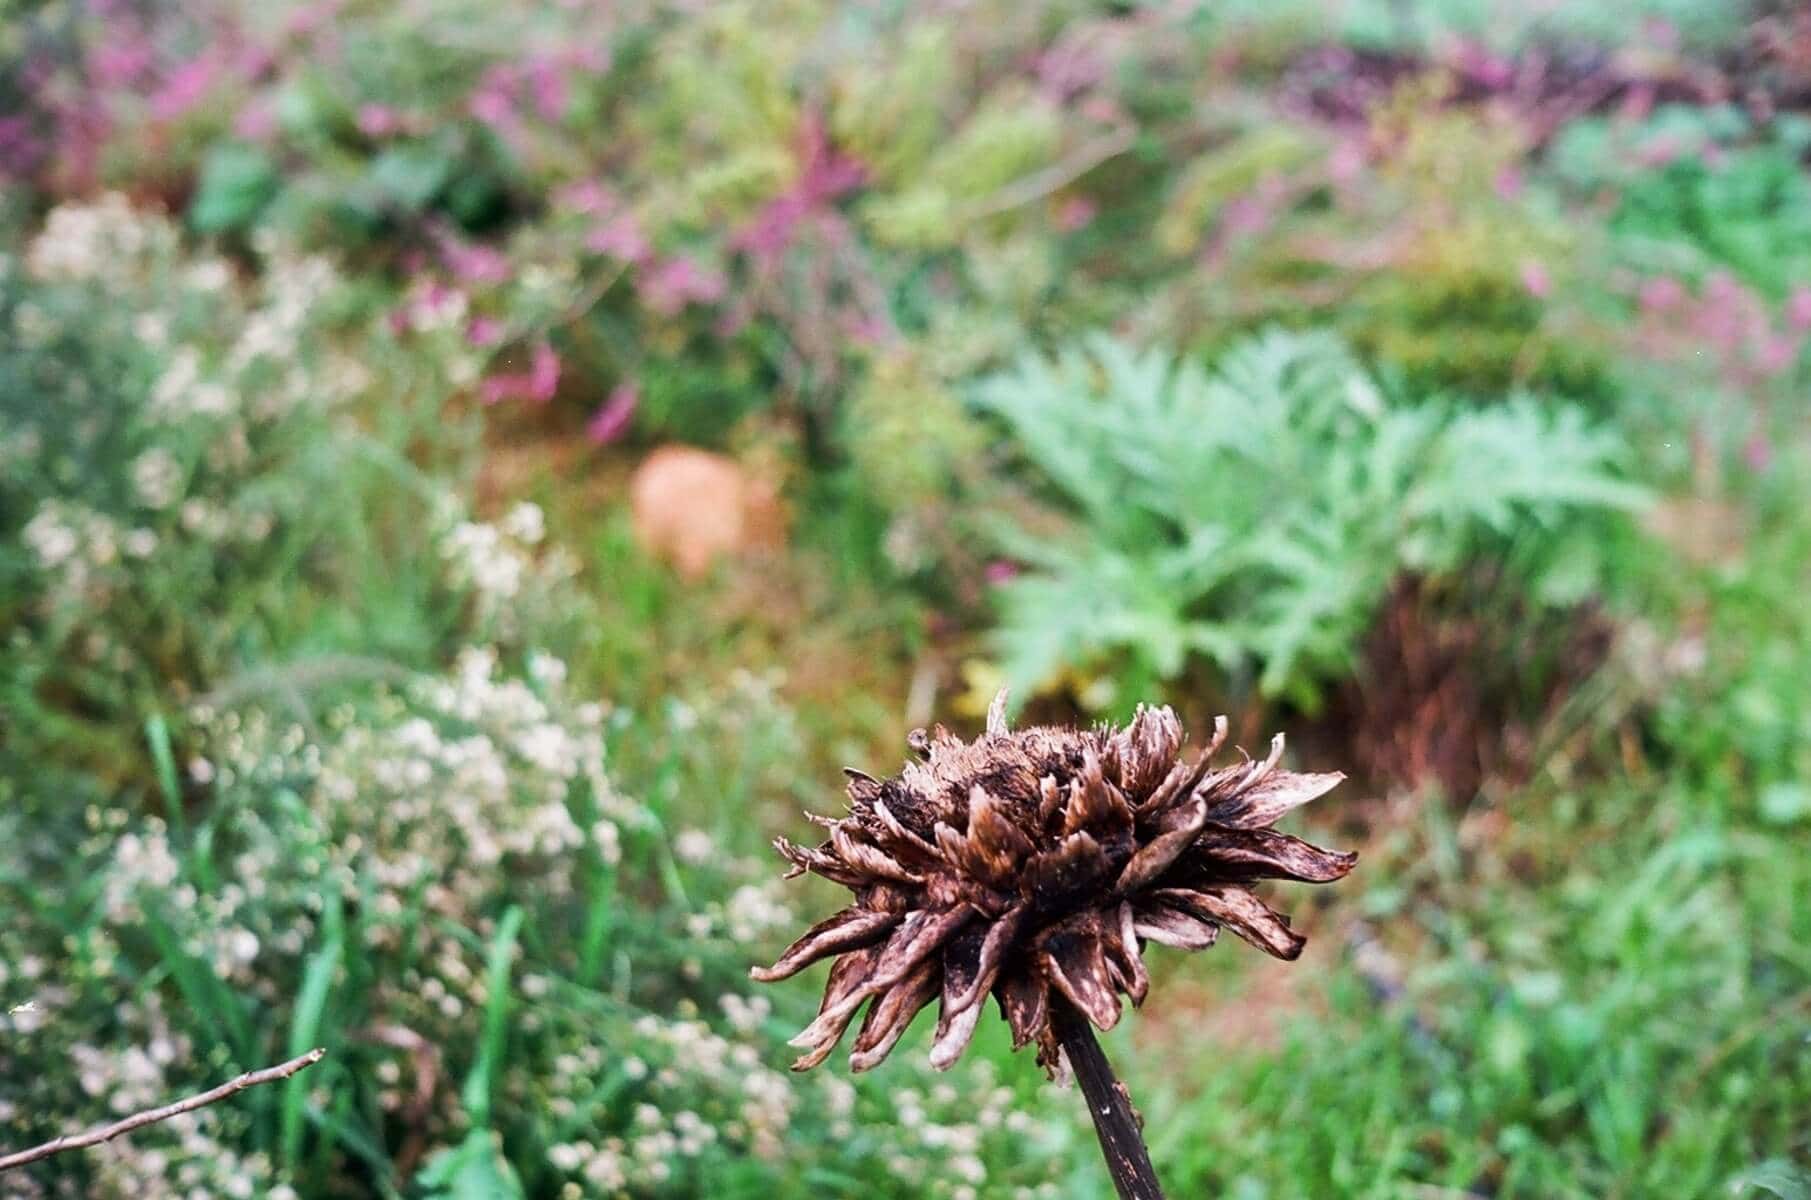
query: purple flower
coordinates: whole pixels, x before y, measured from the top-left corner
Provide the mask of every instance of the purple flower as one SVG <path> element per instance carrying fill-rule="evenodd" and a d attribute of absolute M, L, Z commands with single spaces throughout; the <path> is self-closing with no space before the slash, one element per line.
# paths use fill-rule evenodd
<path fill-rule="evenodd" d="M 437 238 L 440 257 L 447 267 L 463 282 L 481 284 L 501 283 L 510 277 L 510 265 L 507 256 L 496 248 L 464 240 L 450 233 L 443 233 Z"/>
<path fill-rule="evenodd" d="M 154 53 L 152 45 L 141 37 L 134 36 L 116 41 L 110 40 L 96 49 L 88 61 L 87 68 L 90 80 L 98 88 L 104 90 L 135 87 L 150 69 Z"/>
<path fill-rule="evenodd" d="M 154 117 L 161 121 L 172 121 L 192 110 L 200 103 L 217 78 L 219 70 L 218 61 L 210 54 L 205 54 L 177 67 L 161 87 L 150 98 L 150 108 Z"/>
<path fill-rule="evenodd" d="M 731 249 L 743 251 L 756 260 L 771 263 L 792 244 L 799 224 L 813 213 L 828 208 L 836 199 L 862 185 L 867 170 L 860 161 L 837 150 L 831 143 L 821 118 L 814 112 L 803 117 L 795 143 L 797 173 L 791 187 L 773 199 L 748 223 L 731 236 Z"/>
<path fill-rule="evenodd" d="M 1551 278 L 1544 264 L 1534 260 L 1523 262 L 1521 269 L 1521 280 L 1528 293 L 1536 299 L 1547 299 L 1553 290 Z"/>
<path fill-rule="evenodd" d="M 564 73 L 554 60 L 538 56 L 529 62 L 527 69 L 528 82 L 538 115 L 547 122 L 558 122 L 563 116 L 569 103 L 569 91 Z"/>
<path fill-rule="evenodd" d="M 357 112 L 356 123 L 360 132 L 371 138 L 381 138 L 397 132 L 402 128 L 403 122 L 400 114 L 394 109 L 388 106 L 374 103 L 367 103 L 360 106 Z"/>
<path fill-rule="evenodd" d="M 254 99 L 239 112 L 234 121 L 234 129 L 236 136 L 249 141 L 263 142 L 272 137 L 277 129 L 277 120 L 270 104 L 261 99 Z"/>
<path fill-rule="evenodd" d="M 625 381 L 614 388 L 604 404 L 597 409 L 586 426 L 586 437 L 595 445 L 606 445 L 618 439 L 628 428 L 639 404 L 639 389 L 634 383 Z"/>
<path fill-rule="evenodd" d="M 1743 448 L 1743 461 L 1750 470 L 1757 472 L 1765 471 L 1772 462 L 1773 450 L 1770 440 L 1762 433 L 1756 432 L 1747 439 Z"/>
<path fill-rule="evenodd" d="M 1802 284 L 1794 287 L 1787 301 L 1785 308 L 1786 324 L 1791 331 L 1800 333 L 1811 331 L 1811 287 Z"/>
<path fill-rule="evenodd" d="M 492 375 L 481 382 L 480 393 L 482 402 L 490 406 L 505 400 L 526 400 L 537 403 L 545 403 L 553 397 L 557 389 L 560 373 L 560 360 L 549 344 L 543 340 L 534 347 L 529 368 L 527 372 Z"/>
<path fill-rule="evenodd" d="M 1686 290 L 1680 281 L 1673 277 L 1664 276 L 1648 279 L 1642 283 L 1639 293 L 1639 304 L 1642 310 L 1650 315 L 1675 308 L 1686 299 Z"/>
<path fill-rule="evenodd" d="M 726 292 L 726 283 L 722 276 L 703 267 L 688 255 L 675 255 L 656 264 L 640 282 L 641 293 L 649 308 L 664 315 L 675 315 L 690 303 L 710 304 L 720 300 Z"/>
<path fill-rule="evenodd" d="M 1093 199 L 1082 196 L 1069 196 L 1059 203 L 1055 213 L 1055 223 L 1060 232 L 1073 233 L 1085 228 L 1095 220 L 1098 209 Z"/>
<path fill-rule="evenodd" d="M 520 125 L 515 107 L 518 79 L 516 71 L 508 65 L 496 65 L 487 70 L 468 99 L 468 109 L 475 118 L 502 133 L 512 132 Z"/>
<path fill-rule="evenodd" d="M 615 194 L 605 185 L 596 179 L 586 179 L 563 185 L 556 189 L 553 198 L 557 208 L 584 215 L 598 215 L 612 211 L 618 207 L 619 202 Z"/>
<path fill-rule="evenodd" d="M 610 256 L 625 262 L 641 263 L 651 255 L 651 245 L 640 229 L 639 224 L 631 214 L 622 213 L 595 227 L 586 237 L 585 246 L 589 251 Z"/>

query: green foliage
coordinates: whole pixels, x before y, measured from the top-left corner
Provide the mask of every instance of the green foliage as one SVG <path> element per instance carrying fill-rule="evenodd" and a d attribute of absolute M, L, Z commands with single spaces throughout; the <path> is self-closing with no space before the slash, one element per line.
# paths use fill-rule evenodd
<path fill-rule="evenodd" d="M 1199 1069 L 1170 1062 L 1130 1085 L 1170 1093 L 1145 1109 L 1160 1169 L 1176 1192 L 1230 1196 L 1399 1195 L 1434 1188 L 1515 1198 L 1767 1194 L 1729 1189 L 1739 1168 L 1801 1143 L 1798 1113 L 1811 1095 L 1811 1071 L 1800 1042 L 1811 971 L 1799 944 L 1811 928 L 1787 898 L 1809 883 L 1804 856 L 1784 852 L 1745 817 L 1734 777 L 1697 786 L 1619 782 L 1561 795 L 1536 784 L 1490 842 L 1473 842 L 1433 809 L 1368 853 L 1369 893 L 1358 902 L 1363 924 L 1324 929 L 1321 964 L 1334 978 L 1315 994 L 1329 1010 L 1296 1016 L 1274 1050 L 1252 1052 L 1235 1044 L 1202 1049 Z M 1803 1172 L 1788 1160 L 1749 1177 L 1750 1189 Z M 1331 939 L 1344 939 L 1356 953 L 1334 966 Z"/>
<path fill-rule="evenodd" d="M 825 803 L 838 766 L 890 767 L 906 719 L 955 719 L 949 668 L 995 636 L 984 597 L 1013 557 L 994 646 L 1023 684 L 1061 676 L 1088 703 L 1228 701 L 1241 727 L 1342 686 L 1380 599 L 1405 571 L 1504 655 L 1481 671 L 1537 698 L 1549 631 L 1610 598 L 1611 659 L 1534 727 L 1528 780 L 1492 779 L 1468 805 L 1353 804 L 1327 840 L 1364 847 L 1362 872 L 1302 918 L 1314 942 L 1292 971 L 1252 956 L 1165 957 L 1150 1005 L 1110 1038 L 1174 1196 L 1799 1197 L 1807 1172 L 1811 726 L 1802 338 L 1811 255 L 1798 28 L 1771 9 L 1662 0 L 1554 7 L 1485 0 L 1187 5 L 542 4 L 463 0 L 396 5 L 42 2 L 0 22 L 1 219 L 0 404 L 0 1123 L 11 1146 L 162 1101 L 320 1043 L 325 1062 L 197 1117 L 7 1178 L 21 1196 L 481 1197 L 1094 1197 L 1106 1186 L 1083 1112 L 987 1024 L 954 1077 L 927 1074 L 920 1027 L 875 1079 L 786 1074 L 784 1038 L 811 1016 L 819 979 L 751 990 L 744 974 L 818 906 L 810 880 L 779 886 L 765 839 Z M 649 439 L 692 441 L 787 465 L 788 547 L 684 581 L 639 549 L 618 482 Z M 1781 102 L 1766 122 L 1719 104 L 1546 121 L 1595 88 L 1674 95 L 1678 83 Z M 481 477 L 475 399 L 544 348 L 559 361 L 549 408 L 496 421 Z M 549 447 L 612 395 L 634 395 L 634 427 L 613 447 Z M 1335 703 L 1306 724 L 1307 767 L 1350 767 Z M 1629 295 L 1655 275 L 1686 281 L 1669 299 Z M 1627 515 L 1663 489 L 1646 536 Z M 1445 690 L 1408 698 L 1444 720 Z"/>
<path fill-rule="evenodd" d="M 1811 276 L 1811 184 L 1801 166 L 1811 139 L 1811 121 L 1791 115 L 1759 128 L 1736 106 L 1697 108 L 1675 105 L 1658 108 L 1646 121 L 1633 124 L 1597 117 L 1569 125 L 1553 149 L 1553 169 L 1566 184 L 1579 189 L 1615 188 L 1618 202 L 1611 225 L 1623 256 L 1638 269 L 1700 279 L 1716 268 L 1728 269 L 1776 303 Z"/>
<path fill-rule="evenodd" d="M 1619 475 L 1622 448 L 1613 432 L 1593 426 L 1573 407 L 1544 408 L 1526 396 L 1482 409 L 1436 401 L 1404 402 L 1383 393 L 1332 337 L 1273 332 L 1232 349 L 1213 372 L 1101 337 L 987 382 L 977 393 L 982 409 L 1000 418 L 1076 519 L 1068 535 L 1050 538 L 1011 527 L 1003 544 L 1031 570 L 1002 588 L 1000 645 L 1009 677 L 1022 686 L 1045 685 L 1061 667 L 1111 667 L 1138 684 L 1173 678 L 1198 654 L 1232 675 L 1255 668 L 1262 692 L 1312 706 L 1322 685 L 1349 670 L 1360 638 L 1393 579 L 1406 570 L 1439 577 L 1475 560 L 1509 556 L 1522 570 L 1516 583 L 1538 602 L 1570 602 L 1590 588 L 1594 577 L 1560 579 L 1588 550 L 1594 520 L 1640 505 L 1644 493 Z"/>
<path fill-rule="evenodd" d="M 139 727 L 256 664 L 330 656 L 354 644 L 369 663 L 428 663 L 463 622 L 463 599 L 443 584 L 442 546 L 424 531 L 450 532 L 456 511 L 441 479 L 458 479 L 476 431 L 444 412 L 463 353 L 442 333 L 439 362 L 418 357 L 432 339 L 407 343 L 359 311 L 363 301 L 326 261 L 273 250 L 254 285 L 243 288 L 225 259 L 180 254 L 175 228 L 112 199 L 57 211 L 0 287 L 0 418 L 6 467 L 0 479 L 0 591 L 8 645 L 0 686 L 19 723 L 3 752 L 18 761 L 83 762 L 106 778 L 126 778 L 145 768 Z"/>

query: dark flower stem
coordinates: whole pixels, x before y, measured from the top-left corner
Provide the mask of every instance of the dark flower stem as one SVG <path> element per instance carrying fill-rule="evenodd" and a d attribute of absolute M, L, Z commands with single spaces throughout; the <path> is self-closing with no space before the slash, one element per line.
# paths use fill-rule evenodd
<path fill-rule="evenodd" d="M 1140 1132 L 1139 1123 L 1124 1085 L 1117 1079 L 1086 1018 L 1053 992 L 1051 1022 L 1085 1097 L 1108 1169 L 1121 1200 L 1163 1200 L 1163 1193 Z"/>

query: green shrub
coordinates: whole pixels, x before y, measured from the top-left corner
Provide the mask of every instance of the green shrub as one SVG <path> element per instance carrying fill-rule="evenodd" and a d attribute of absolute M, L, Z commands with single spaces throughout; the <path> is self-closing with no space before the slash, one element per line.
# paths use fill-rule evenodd
<path fill-rule="evenodd" d="M 0 682 L 13 727 L 3 752 L 15 763 L 78 764 L 114 783 L 145 767 L 139 728 L 158 712 L 173 713 L 247 666 L 356 650 L 368 659 L 423 666 L 444 654 L 450 634 L 468 624 L 469 589 L 448 584 L 441 562 L 459 523 L 457 504 L 441 479 L 464 472 L 476 430 L 446 411 L 456 385 L 477 369 L 456 328 L 398 333 L 366 314 L 370 303 L 326 261 L 269 248 L 251 285 L 222 257 L 183 254 L 173 225 L 113 198 L 58 210 L 0 281 L 0 620 L 7 646 Z"/>
<path fill-rule="evenodd" d="M 1063 666 L 1110 667 L 1127 684 L 1120 703 L 1200 656 L 1232 675 L 1255 669 L 1261 692 L 1313 706 L 1323 685 L 1349 669 L 1359 639 L 1393 579 L 1406 570 L 1439 577 L 1479 558 L 1507 557 L 1520 587 L 1539 603 L 1573 603 L 1597 584 L 1592 535 L 1595 523 L 1642 503 L 1643 492 L 1620 477 L 1621 444 L 1571 407 L 1545 408 L 1523 395 L 1486 409 L 1400 399 L 1383 392 L 1331 336 L 1272 333 L 1228 351 L 1213 371 L 1100 337 L 990 380 L 977 392 L 981 407 L 1001 420 L 1073 518 L 1067 533 L 1051 537 L 1009 524 L 1002 543 L 1029 571 L 1002 587 L 999 644 L 1009 678 L 1023 686 L 1041 686 Z"/>
<path fill-rule="evenodd" d="M 1610 225 L 1622 258 L 1638 270 L 1701 280 L 1717 268 L 1726 268 L 1776 304 L 1811 277 L 1811 184 L 1801 166 L 1811 139 L 1811 122 L 1793 115 L 1759 127 L 1737 106 L 1695 107 L 1669 104 L 1638 123 L 1591 117 L 1566 126 L 1552 150 L 1552 170 L 1567 186 L 1580 191 L 1612 188 L 1616 205 Z"/>
<path fill-rule="evenodd" d="M 901 1066 L 879 1090 L 858 1089 L 839 1071 L 792 1078 L 781 1042 L 800 1015 L 746 992 L 745 967 L 795 924 L 768 860 L 742 858 L 697 829 L 669 837 L 657 810 L 617 792 L 603 766 L 611 714 L 571 693 L 561 661 L 535 653 L 515 672 L 491 648 L 469 648 L 447 674 L 354 689 L 318 715 L 279 714 L 259 705 L 194 711 L 197 753 L 182 768 L 198 797 L 179 825 L 121 805 L 90 805 L 75 838 L 9 810 L 0 821 L 0 897 L 11 915 L 0 938 L 1 1105 L 10 1131 L 28 1141 L 102 1115 L 102 1105 L 141 1105 L 322 1044 L 330 1056 L 306 1075 L 86 1155 L 52 1160 L 33 1177 L 88 1197 L 175 1196 L 251 1183 L 254 1194 L 400 1194 L 486 1195 L 644 1196 L 790 1194 L 808 1181 L 867 1182 L 877 1196 L 972 1195 L 979 1186 L 1032 1188 L 1060 1166 L 1070 1127 L 1033 1128 L 984 1062 L 935 1087 L 923 1067 Z M 744 730 L 760 726 L 758 688 L 723 698 Z M 805 987 L 783 1001 L 802 1008 Z"/>

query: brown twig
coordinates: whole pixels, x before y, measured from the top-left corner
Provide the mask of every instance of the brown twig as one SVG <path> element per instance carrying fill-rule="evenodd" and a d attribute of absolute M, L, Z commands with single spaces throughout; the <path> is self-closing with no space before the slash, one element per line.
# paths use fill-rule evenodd
<path fill-rule="evenodd" d="M 1051 1021 L 1086 1100 L 1109 1172 L 1121 1200 L 1163 1200 L 1163 1193 L 1140 1132 L 1138 1119 L 1124 1085 L 1118 1081 L 1088 1022 L 1073 1006 L 1053 995 Z"/>
<path fill-rule="evenodd" d="M 206 1092 L 157 1108 L 139 1112 L 112 1124 L 95 1128 L 78 1134 L 64 1135 L 43 1144 L 0 1157 L 0 1173 L 67 1151 L 86 1148 L 106 1142 L 149 1124 L 158 1123 L 217 1102 L 248 1088 L 284 1079 L 321 1060 L 325 1054 L 324 1048 L 316 1048 L 300 1056 L 278 1065 L 243 1074 Z"/>

